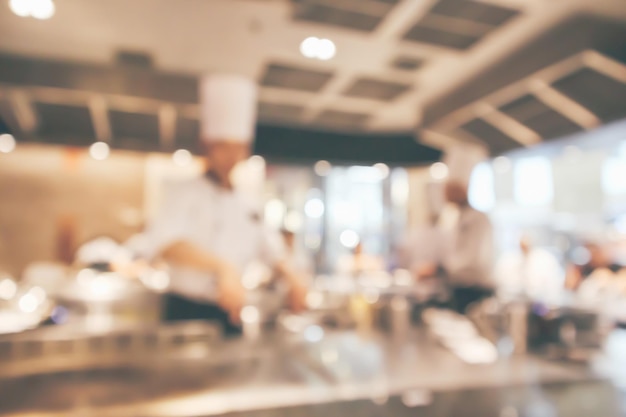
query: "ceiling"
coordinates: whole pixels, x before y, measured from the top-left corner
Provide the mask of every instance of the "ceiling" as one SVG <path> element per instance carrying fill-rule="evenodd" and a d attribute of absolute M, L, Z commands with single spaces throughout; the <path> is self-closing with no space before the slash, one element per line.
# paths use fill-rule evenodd
<path fill-rule="evenodd" d="M 19 18 L 9 11 L 6 0 L 0 4 L 0 114 L 19 138 L 83 146 L 102 139 L 122 148 L 164 150 L 180 147 L 194 148 L 197 141 L 197 79 L 201 74 L 213 72 L 236 72 L 256 78 L 261 86 L 259 112 L 261 125 L 289 132 L 318 132 L 297 136 L 333 146 L 320 137 L 334 131 L 336 141 L 360 135 L 369 141 L 387 136 L 393 145 L 400 134 L 419 132 L 420 152 L 463 141 L 487 145 L 494 154 L 548 140 L 626 116 L 625 95 L 626 8 L 620 0 L 336 0 L 55 0 L 58 12 L 48 21 Z M 329 61 L 310 60 L 299 54 L 299 43 L 308 36 L 327 37 L 337 44 L 337 55 Z"/>

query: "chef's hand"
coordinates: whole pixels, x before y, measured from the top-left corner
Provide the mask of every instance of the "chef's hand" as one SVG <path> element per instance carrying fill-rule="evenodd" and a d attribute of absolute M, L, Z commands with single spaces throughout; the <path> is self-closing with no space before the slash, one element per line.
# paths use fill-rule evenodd
<path fill-rule="evenodd" d="M 417 279 L 419 280 L 425 278 L 429 278 L 435 276 L 435 275 L 437 271 L 437 265 L 433 263 L 424 263 L 415 268 L 415 274 Z"/>
<path fill-rule="evenodd" d="M 289 263 L 285 261 L 280 261 L 275 266 L 276 272 L 286 281 L 289 286 L 288 303 L 291 310 L 295 312 L 301 312 L 307 308 L 306 297 L 308 292 L 303 278 L 290 267 Z"/>
<path fill-rule="evenodd" d="M 235 268 L 225 265 L 220 267 L 218 274 L 218 303 L 229 315 L 229 319 L 232 324 L 238 324 L 240 321 L 240 313 L 245 301 L 246 294 L 245 289 L 240 282 L 239 275 Z"/>
<path fill-rule="evenodd" d="M 300 312 L 306 309 L 307 307 L 306 297 L 308 292 L 305 286 L 298 283 L 296 284 L 292 284 L 290 288 L 288 301 L 290 309 L 294 312 Z"/>

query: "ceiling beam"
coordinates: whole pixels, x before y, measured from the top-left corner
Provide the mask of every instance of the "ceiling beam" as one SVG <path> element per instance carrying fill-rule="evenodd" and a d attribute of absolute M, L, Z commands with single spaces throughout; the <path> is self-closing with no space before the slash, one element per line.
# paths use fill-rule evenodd
<path fill-rule="evenodd" d="M 482 141 L 473 138 L 462 138 L 454 136 L 448 133 L 444 133 L 429 129 L 424 129 L 420 131 L 420 142 L 440 150 L 455 146 L 469 143 L 477 145 L 484 146 Z"/>
<path fill-rule="evenodd" d="M 162 148 L 166 150 L 173 150 L 175 146 L 176 129 L 177 113 L 176 109 L 173 105 L 165 104 L 159 110 L 158 115 L 159 127 L 160 143 Z"/>
<path fill-rule="evenodd" d="M 101 96 L 94 96 L 88 101 L 88 106 L 97 140 L 104 142 L 110 142 L 112 135 L 107 104 L 105 99 Z"/>
<path fill-rule="evenodd" d="M 12 106 L 12 109 L 20 130 L 26 134 L 31 134 L 36 131 L 38 124 L 38 120 L 37 115 L 32 104 L 31 98 L 22 90 L 12 90 L 9 95 L 9 100 Z"/>
<path fill-rule="evenodd" d="M 90 101 L 94 95 L 92 92 L 83 91 L 52 87 L 28 86 L 30 87 L 15 87 L 4 84 L 0 84 L 0 92 L 9 97 L 15 92 L 26 95 L 30 101 L 52 104 L 74 106 L 89 106 Z M 113 94 L 98 94 L 105 101 L 107 110 L 115 110 L 133 113 L 157 115 L 160 108 L 164 105 L 170 105 L 170 102 L 161 100 Z M 177 113 L 185 118 L 194 119 L 199 119 L 199 106 L 196 104 L 176 104 Z"/>
<path fill-rule="evenodd" d="M 574 100 L 555 89 L 548 84 L 541 80 L 531 81 L 530 89 L 534 96 L 546 105 L 586 130 L 592 129 L 601 125 L 601 120 L 594 114 L 586 108 Z"/>
<path fill-rule="evenodd" d="M 490 124 L 524 146 L 530 146 L 541 142 L 541 136 L 534 131 L 518 121 L 497 109 L 491 105 L 486 103 L 480 103 L 478 107 L 478 116 L 488 123 Z"/>
<path fill-rule="evenodd" d="M 626 64 L 609 57 L 596 51 L 589 50 L 585 52 L 583 59 L 586 65 L 594 70 L 612 78 L 618 81 L 626 84 Z"/>
<path fill-rule="evenodd" d="M 398 3 L 389 13 L 376 30 L 375 36 L 384 39 L 395 39 L 399 38 L 411 28 L 414 23 L 428 12 L 434 3 L 433 0 L 418 1 L 412 0 L 405 0 Z"/>
<path fill-rule="evenodd" d="M 480 99 L 458 109 L 438 120 L 433 126 L 434 129 L 439 129 L 446 126 L 459 126 L 473 119 L 477 111 L 476 107 L 488 102 L 494 108 L 512 101 L 530 92 L 529 85 L 529 81 L 540 80 L 548 84 L 576 71 L 585 66 L 584 53 L 579 53 L 556 63 L 551 65 L 525 77 L 505 87 L 487 95 Z"/>

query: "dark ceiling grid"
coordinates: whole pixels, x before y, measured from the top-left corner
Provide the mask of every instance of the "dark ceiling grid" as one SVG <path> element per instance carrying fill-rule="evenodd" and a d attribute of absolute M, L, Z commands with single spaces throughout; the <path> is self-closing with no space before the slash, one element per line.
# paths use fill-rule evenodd
<path fill-rule="evenodd" d="M 0 54 L 0 82 L 15 85 L 31 85 L 85 91 L 90 91 L 95 93 L 112 94 L 147 98 L 178 103 L 194 104 L 198 102 L 198 84 L 197 77 L 185 75 L 180 75 L 158 72 L 150 68 L 130 68 L 126 66 L 100 66 L 89 64 L 28 58 L 12 55 Z"/>
<path fill-rule="evenodd" d="M 440 0 L 431 8 L 429 12 L 411 27 L 405 34 L 403 39 L 410 41 L 423 43 L 460 50 L 467 50 L 473 46 L 494 30 L 504 25 L 520 13 L 519 11 L 504 7 L 471 0 Z M 445 26 L 440 23 L 443 17 L 449 21 L 451 25 Z"/>
<path fill-rule="evenodd" d="M 289 89 L 310 92 L 318 92 L 323 89 L 328 82 L 333 77 L 333 73 L 328 71 L 323 71 L 276 63 L 270 63 L 266 68 L 260 82 L 262 86 Z"/>
<path fill-rule="evenodd" d="M 560 137 L 580 131 L 580 126 L 545 104 L 532 95 L 528 94 L 498 108 L 501 112 L 511 117 L 532 130 L 545 139 L 551 139 Z"/>
<path fill-rule="evenodd" d="M 25 137 L 27 132 L 22 132 L 13 106 L 11 102 L 5 97 L 0 97 L 0 133 L 11 133 L 17 137 L 15 138 L 19 140 L 30 139 Z"/>
<path fill-rule="evenodd" d="M 481 36 L 471 35 L 465 35 L 448 31 L 443 29 L 434 28 L 422 25 L 422 22 L 417 22 L 404 36 L 405 40 L 421 43 L 460 50 L 464 50 L 468 49 L 481 40 Z"/>
<path fill-rule="evenodd" d="M 294 15 L 294 19 L 296 20 L 313 22 L 366 32 L 373 32 L 383 19 L 383 16 L 374 16 L 367 14 L 339 9 L 319 4 L 303 4 L 295 8 Z"/>
<path fill-rule="evenodd" d="M 503 24 L 518 14 L 516 10 L 483 2 L 467 0 L 441 0 L 433 6 L 430 12 L 436 14 L 475 22 L 493 26 L 498 26 Z"/>
<path fill-rule="evenodd" d="M 141 150 L 159 147 L 159 139 L 160 135 L 158 118 L 156 114 L 151 114 L 131 113 L 113 110 L 109 112 L 109 118 L 111 125 L 113 136 L 113 144 L 121 148 L 137 150 Z"/>
<path fill-rule="evenodd" d="M 324 111 L 318 115 L 314 122 L 317 125 L 338 128 L 362 129 L 371 115 L 364 113 L 349 112 L 329 109 Z"/>
<path fill-rule="evenodd" d="M 363 77 L 355 80 L 343 93 L 345 96 L 369 99 L 383 101 L 393 100 L 402 94 L 408 91 L 413 87 L 411 84 L 407 84 L 376 79 L 367 77 Z"/>
<path fill-rule="evenodd" d="M 81 146 L 87 145 L 91 143 L 95 140 L 95 132 L 92 124 L 91 113 L 87 107 L 62 105 L 43 103 L 34 103 L 33 107 L 37 117 L 38 123 L 36 132 L 38 137 L 49 138 L 68 145 Z"/>
<path fill-rule="evenodd" d="M 293 11 L 293 19 L 300 21 L 306 21 L 338 27 L 351 30 L 355 30 L 363 32 L 373 32 L 397 2 L 399 0 L 366 0 L 377 5 L 378 13 L 371 13 L 364 10 L 363 4 L 359 4 L 359 1 L 351 0 L 334 0 L 331 7 L 328 1 L 312 0 L 291 0 L 294 4 Z"/>
<path fill-rule="evenodd" d="M 622 118 L 626 117 L 626 84 L 620 82 L 603 74 L 601 74 L 589 68 L 583 68 L 560 79 L 553 83 L 554 88 L 572 99 L 593 113 L 606 123 Z"/>
<path fill-rule="evenodd" d="M 295 122 L 299 120 L 304 111 L 304 107 L 299 105 L 279 103 L 261 102 L 259 104 L 259 119 L 262 121 L 274 121 Z"/>
<path fill-rule="evenodd" d="M 305 163 L 313 163 L 322 159 L 327 160 L 333 163 L 346 164 L 368 165 L 381 162 L 394 166 L 413 166 L 431 163 L 440 159 L 441 152 L 428 146 L 419 143 L 411 133 L 403 135 L 386 134 L 382 135 L 359 133 L 343 133 L 320 130 L 301 129 L 259 125 L 257 128 L 254 152 L 264 157 L 270 162 Z"/>
<path fill-rule="evenodd" d="M 484 120 L 478 118 L 470 121 L 461 126 L 460 125 L 460 130 L 467 132 L 473 137 L 479 140 L 488 146 L 492 154 L 496 155 L 520 147 L 521 144 Z"/>
<path fill-rule="evenodd" d="M 425 59 L 406 55 L 398 55 L 390 62 L 390 66 L 396 69 L 406 71 L 414 71 L 421 68 L 424 64 Z"/>
<path fill-rule="evenodd" d="M 175 141 L 175 149 L 186 149 L 193 153 L 199 153 L 201 152 L 199 139 L 200 135 L 199 121 L 195 119 L 192 119 L 180 117 L 176 120 Z"/>

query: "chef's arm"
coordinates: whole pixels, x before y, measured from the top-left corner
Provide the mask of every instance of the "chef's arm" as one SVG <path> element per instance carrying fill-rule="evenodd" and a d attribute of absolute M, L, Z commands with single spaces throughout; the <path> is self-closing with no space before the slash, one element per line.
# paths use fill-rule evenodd
<path fill-rule="evenodd" d="M 217 256 L 205 250 L 199 248 L 195 245 L 186 241 L 180 240 L 172 243 L 164 248 L 160 253 L 160 257 L 170 263 L 185 267 L 194 269 L 213 274 L 220 280 L 226 269 L 232 268 L 229 264 L 221 259 Z"/>
<path fill-rule="evenodd" d="M 295 311 L 300 311 L 306 308 L 306 301 L 307 289 L 303 277 L 290 267 L 287 261 L 279 261 L 273 266 L 278 275 L 287 282 L 290 288 L 290 295 L 289 299 L 291 308 Z"/>
<path fill-rule="evenodd" d="M 217 303 L 228 312 L 230 317 L 231 322 L 236 323 L 239 321 L 239 313 L 245 302 L 245 290 L 239 280 L 240 276 L 236 268 L 229 263 L 223 260 L 217 256 L 205 250 L 199 248 L 195 245 L 186 241 L 176 241 L 165 247 L 160 254 L 163 259 L 170 263 L 206 272 L 214 276 L 217 280 Z"/>
<path fill-rule="evenodd" d="M 580 269 L 572 265 L 567 268 L 565 281 L 564 285 L 566 290 L 574 291 L 578 289 L 583 279 Z"/>

